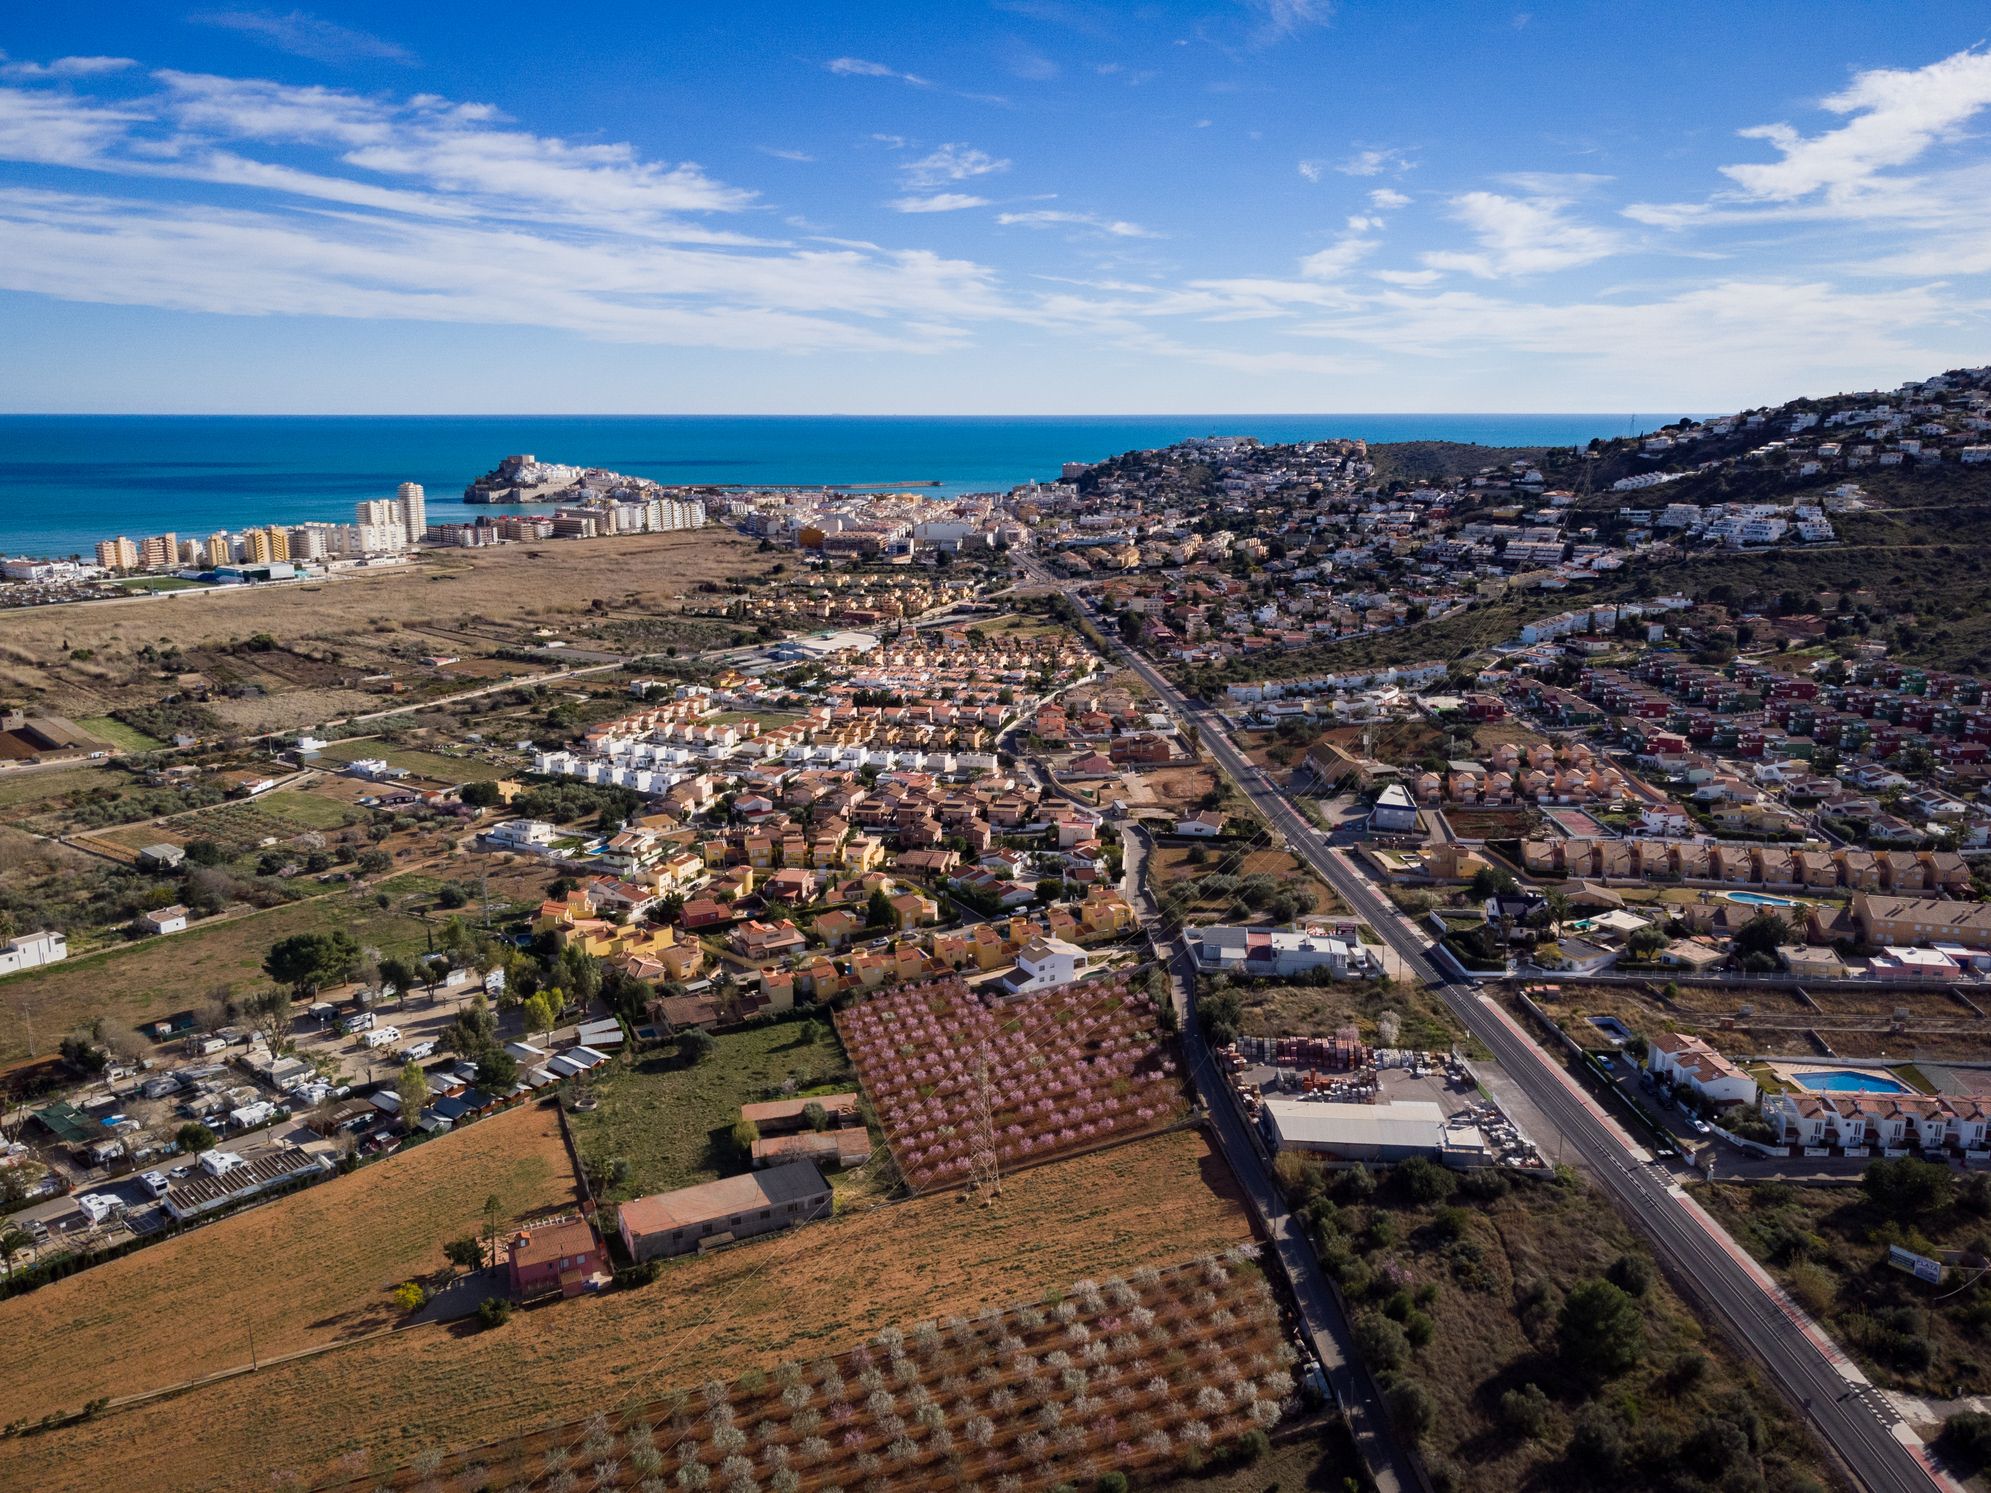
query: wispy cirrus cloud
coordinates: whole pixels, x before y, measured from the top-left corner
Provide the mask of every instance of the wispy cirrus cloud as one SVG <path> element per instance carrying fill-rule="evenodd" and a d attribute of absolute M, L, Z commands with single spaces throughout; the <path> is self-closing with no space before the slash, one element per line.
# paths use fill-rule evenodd
<path fill-rule="evenodd" d="M 392 41 L 324 19 L 306 11 L 222 10 L 198 12 L 187 18 L 192 23 L 232 31 L 289 55 L 330 64 L 375 60 L 412 65 L 417 60 L 412 52 Z"/>
<path fill-rule="evenodd" d="M 930 80 L 916 74 L 899 70 L 879 62 L 850 56 L 843 56 L 828 60 L 824 65 L 829 72 L 842 76 L 878 78 L 895 80 L 917 88 L 930 88 L 934 86 Z"/>
<path fill-rule="evenodd" d="M 1389 174 L 1397 174 L 1413 168 L 1414 164 L 1402 150 L 1390 147 L 1359 148 L 1331 168 L 1339 174 L 1357 177 L 1371 177 Z"/>
<path fill-rule="evenodd" d="M 970 194 L 946 192 L 920 196 L 906 196 L 892 200 L 891 207 L 898 212 L 907 214 L 944 213 L 989 206 L 989 199 Z"/>
<path fill-rule="evenodd" d="M 1116 238 L 1156 238 L 1161 236 L 1131 221 L 1110 219 L 1097 214 L 1067 210 L 1040 209 L 999 213 L 996 220 L 1000 225 L 1039 228 L 1070 227 L 1090 230 Z"/>
<path fill-rule="evenodd" d="M 963 143 L 949 143 L 940 146 L 922 158 L 904 163 L 900 168 L 907 186 L 917 188 L 934 188 L 1008 171 L 1012 162 Z"/>
<path fill-rule="evenodd" d="M 1622 238 L 1613 231 L 1570 218 L 1566 199 L 1550 197 L 1518 197 L 1477 190 L 1453 197 L 1449 205 L 1450 215 L 1469 229 L 1479 246 L 1474 251 L 1428 251 L 1419 257 L 1426 269 L 1463 272 L 1484 279 L 1543 274 L 1590 264 L 1620 251 Z"/>
<path fill-rule="evenodd" d="M 650 161 L 629 144 L 572 141 L 519 129 L 486 105 L 160 71 L 147 98 L 99 103 L 66 89 L 0 87 L 0 159 L 75 170 L 95 180 L 178 181 L 225 190 L 223 200 L 0 186 L 0 288 L 77 300 L 237 315 L 281 314 L 546 327 L 609 340 L 768 350 L 927 349 L 958 344 L 972 323 L 1011 313 L 987 267 L 926 251 L 857 243 L 803 247 L 744 234 L 723 225 L 758 206 L 758 193 L 718 180 L 693 163 Z"/>
<path fill-rule="evenodd" d="M 80 79 L 124 71 L 137 65 L 134 59 L 112 56 L 81 55 L 60 57 L 45 63 L 28 60 L 7 61 L 5 52 L 0 52 L 0 78 L 11 80 Z"/>

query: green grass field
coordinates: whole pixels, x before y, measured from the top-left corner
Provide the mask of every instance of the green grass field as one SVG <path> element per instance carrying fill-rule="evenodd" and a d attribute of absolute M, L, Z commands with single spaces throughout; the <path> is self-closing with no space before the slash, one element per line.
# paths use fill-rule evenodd
<path fill-rule="evenodd" d="M 201 583 L 173 576 L 149 576 L 123 579 L 116 583 L 130 591 L 154 593 L 193 589 L 197 588 Z"/>
<path fill-rule="evenodd" d="M 793 1079 L 797 1093 L 855 1091 L 857 1079 L 834 1032 L 824 1023 L 819 1041 L 807 1041 L 801 1023 L 782 1023 L 717 1037 L 714 1052 L 701 1063 L 687 1068 L 669 1051 L 639 1058 L 632 1068 L 614 1073 L 596 1086 L 599 1108 L 570 1116 L 578 1148 L 584 1158 L 620 1159 L 628 1164 L 628 1176 L 608 1194 L 619 1199 L 687 1186 L 747 1170 L 747 1162 L 732 1146 L 729 1134 L 742 1104 L 781 1096 L 782 1084 Z"/>
<path fill-rule="evenodd" d="M 155 750 L 165 745 L 162 741 L 108 716 L 83 718 L 76 723 L 97 737 L 127 751 L 142 752 Z"/>

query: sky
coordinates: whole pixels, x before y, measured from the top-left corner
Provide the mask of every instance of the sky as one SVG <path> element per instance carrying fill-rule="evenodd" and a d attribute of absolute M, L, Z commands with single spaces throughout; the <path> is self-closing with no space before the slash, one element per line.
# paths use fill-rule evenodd
<path fill-rule="evenodd" d="M 1981 3 L 1485 3 L 1241 0 L 1115 5 L 1069 0 L 824 4 L 344 4 L 316 9 L 71 0 L 0 15 L 0 412 L 183 413 L 751 413 L 966 414 L 1720 410 L 1879 386 L 1991 359 L 1991 19 Z"/>

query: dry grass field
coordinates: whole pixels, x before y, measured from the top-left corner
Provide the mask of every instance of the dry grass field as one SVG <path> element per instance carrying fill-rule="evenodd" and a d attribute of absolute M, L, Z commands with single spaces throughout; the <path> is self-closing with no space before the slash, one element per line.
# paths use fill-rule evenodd
<path fill-rule="evenodd" d="M 0 1064 L 28 1054 L 30 1024 L 42 1052 L 51 1049 L 58 1038 L 97 1017 L 128 1026 L 200 1003 L 209 992 L 228 985 L 240 990 L 268 983 L 259 966 L 270 945 L 292 933 L 343 930 L 384 954 L 408 953 L 424 946 L 424 924 L 396 908 L 380 909 L 369 894 L 339 893 L 234 917 L 182 934 L 143 940 L 0 980 Z"/>
<path fill-rule="evenodd" d="M 913 1322 L 1030 1300 L 1052 1285 L 1166 1265 L 1248 1240 L 1249 1226 L 1228 1171 L 1197 1132 L 1184 1131 L 1018 1174 L 997 1209 L 982 1210 L 952 1194 L 876 1209 L 668 1266 L 654 1284 L 526 1311 L 492 1332 L 422 1326 L 4 1444 L 13 1483 L 48 1490 L 139 1483 L 180 1488 L 242 1488 L 342 1480 L 407 1462 L 426 1448 L 456 1449 L 497 1440 L 524 1426 L 546 1425 L 654 1399 L 667 1391 L 844 1349 L 884 1322 Z M 287 1253 L 293 1269 L 311 1269 L 309 1244 L 301 1240 Z"/>
<path fill-rule="evenodd" d="M 386 1297 L 387 1287 L 444 1269 L 441 1243 L 479 1230 L 485 1198 L 497 1195 L 509 1223 L 573 1206 L 577 1188 L 554 1109 L 536 1104 L 500 1114 L 394 1157 L 0 1303 L 0 1339 L 36 1346 L 32 1355 L 9 1355 L 0 1365 L 0 1398 L 11 1420 L 78 1408 L 89 1399 L 145 1393 L 249 1362 L 249 1327 L 253 1327 L 258 1355 L 268 1358 L 386 1327 L 399 1315 Z"/>
<path fill-rule="evenodd" d="M 388 702 L 344 685 L 357 675 L 390 670 L 425 676 L 412 656 L 432 652 L 488 655 L 507 643 L 528 644 L 531 628 L 570 618 L 667 614 L 702 581 L 732 582 L 764 575 L 769 561 L 730 529 L 426 553 L 417 564 L 342 574 L 321 584 L 189 591 L 146 599 L 14 610 L 0 616 L 0 696 L 80 718 L 158 699 L 176 689 L 176 673 L 190 669 L 264 691 L 260 696 L 220 701 L 217 713 L 244 731 L 286 729 Z M 281 646 L 272 652 L 227 651 L 261 633 Z M 137 651 L 179 648 L 180 660 L 168 666 Z"/>

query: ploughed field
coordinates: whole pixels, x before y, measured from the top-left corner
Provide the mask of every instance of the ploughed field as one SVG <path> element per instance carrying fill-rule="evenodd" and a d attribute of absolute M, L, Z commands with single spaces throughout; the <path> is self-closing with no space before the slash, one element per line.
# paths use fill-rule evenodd
<path fill-rule="evenodd" d="M 577 1476 L 596 1488 L 638 1488 L 654 1477 L 684 1488 L 754 1487 L 793 1493 L 862 1488 L 883 1478 L 896 1488 L 999 1487 L 1018 1493 L 1088 1483 L 1109 1471 L 1162 1476 L 1278 1422 L 1294 1394 L 1296 1352 L 1284 1339 L 1271 1290 L 1249 1246 L 1181 1266 L 1055 1288 L 1034 1303 L 883 1330 L 852 1350 L 683 1390 L 613 1417 L 608 1414 L 443 1458 L 423 1456 L 384 1485 L 557 1488 Z M 355 1491 L 383 1485 L 371 1478 L 349 1484 Z"/>

